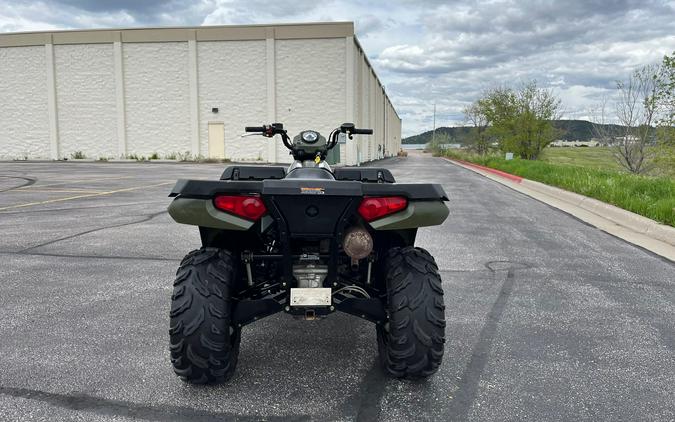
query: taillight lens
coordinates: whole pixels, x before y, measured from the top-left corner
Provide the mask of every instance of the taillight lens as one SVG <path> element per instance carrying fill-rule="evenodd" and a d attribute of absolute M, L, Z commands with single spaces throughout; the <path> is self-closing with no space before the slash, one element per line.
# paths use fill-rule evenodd
<path fill-rule="evenodd" d="M 235 195 L 220 195 L 215 197 L 214 202 L 214 206 L 218 209 L 246 219 L 255 221 L 265 214 L 267 210 L 261 198 L 257 196 Z"/>
<path fill-rule="evenodd" d="M 395 213 L 404 209 L 407 207 L 407 199 L 399 196 L 395 196 L 391 197 L 365 197 L 358 208 L 358 211 L 362 218 L 368 222 L 372 221 L 385 216 Z"/>

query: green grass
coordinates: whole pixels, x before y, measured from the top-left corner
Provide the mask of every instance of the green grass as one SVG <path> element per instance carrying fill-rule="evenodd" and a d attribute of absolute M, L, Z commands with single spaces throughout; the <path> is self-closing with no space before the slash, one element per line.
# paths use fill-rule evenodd
<path fill-rule="evenodd" d="M 554 164 L 560 164 L 577 166 L 623 172 L 627 171 L 615 160 L 613 148 L 607 147 L 552 147 L 544 149 L 540 160 Z M 647 174 L 648 176 L 665 177 L 675 178 L 675 166 L 673 163 L 673 157 L 675 157 L 675 151 L 659 148 L 651 147 L 650 152 L 655 153 L 655 158 Z"/>
<path fill-rule="evenodd" d="M 446 150 L 445 155 L 479 164 L 584 195 L 600 200 L 671 226 L 675 226 L 675 179 L 666 177 L 651 177 L 635 175 L 611 169 L 597 168 L 593 166 L 584 167 L 580 165 L 559 164 L 543 161 L 535 161 L 516 159 L 507 161 L 499 156 L 480 156 L 457 150 Z"/>
<path fill-rule="evenodd" d="M 612 149 L 608 147 L 557 147 L 553 148 L 546 148 L 541 157 L 543 161 L 554 164 L 562 164 L 607 170 L 622 171 L 622 167 L 615 160 Z"/>

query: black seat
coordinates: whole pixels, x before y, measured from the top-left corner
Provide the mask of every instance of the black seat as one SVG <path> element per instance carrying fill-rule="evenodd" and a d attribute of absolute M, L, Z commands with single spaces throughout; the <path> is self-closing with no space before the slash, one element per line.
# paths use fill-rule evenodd
<path fill-rule="evenodd" d="M 284 167 L 276 166 L 228 166 L 221 175 L 220 180 L 254 180 L 277 179 L 283 179 L 286 175 Z"/>
<path fill-rule="evenodd" d="M 335 180 L 333 174 L 329 171 L 325 169 L 321 168 L 316 168 L 308 167 L 306 168 L 297 168 L 290 171 L 286 178 L 287 179 L 310 179 L 331 180 Z"/>
<path fill-rule="evenodd" d="M 395 183 L 395 179 L 389 170 L 384 168 L 366 167 L 339 167 L 334 170 L 334 175 L 336 180 L 343 180 L 358 181 L 372 183 Z"/>

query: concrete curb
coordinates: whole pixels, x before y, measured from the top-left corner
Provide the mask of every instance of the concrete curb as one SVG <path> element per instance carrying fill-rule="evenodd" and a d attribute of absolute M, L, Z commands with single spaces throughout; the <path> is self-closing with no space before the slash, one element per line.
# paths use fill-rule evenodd
<path fill-rule="evenodd" d="M 675 228 L 661 224 L 653 220 L 592 198 L 534 181 L 511 175 L 505 177 L 504 172 L 471 163 L 445 158 L 451 163 L 482 175 L 497 182 L 564 211 L 600 229 L 669 259 L 675 262 Z"/>

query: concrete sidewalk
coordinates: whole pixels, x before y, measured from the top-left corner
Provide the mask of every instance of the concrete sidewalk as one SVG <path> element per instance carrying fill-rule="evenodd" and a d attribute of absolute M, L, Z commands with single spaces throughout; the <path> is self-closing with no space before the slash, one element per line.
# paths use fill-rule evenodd
<path fill-rule="evenodd" d="M 604 202 L 572 192 L 538 182 L 530 180 L 494 169 L 464 161 L 445 158 L 452 163 L 477 173 L 531 197 L 568 213 L 608 233 L 669 259 L 675 262 L 675 228 L 661 224 L 653 220 Z"/>

